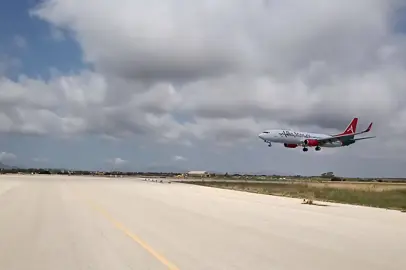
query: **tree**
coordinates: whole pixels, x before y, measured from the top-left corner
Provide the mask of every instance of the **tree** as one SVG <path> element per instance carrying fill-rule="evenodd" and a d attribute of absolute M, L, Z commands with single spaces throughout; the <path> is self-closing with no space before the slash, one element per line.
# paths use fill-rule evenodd
<path fill-rule="evenodd" d="M 334 177 L 334 173 L 332 172 L 325 172 L 327 173 L 323 173 L 322 172 L 321 177 L 325 178 L 329 178 Z"/>

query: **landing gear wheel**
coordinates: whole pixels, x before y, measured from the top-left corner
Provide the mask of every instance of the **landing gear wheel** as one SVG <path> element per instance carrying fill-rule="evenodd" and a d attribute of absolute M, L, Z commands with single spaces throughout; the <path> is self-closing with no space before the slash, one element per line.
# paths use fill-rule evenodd
<path fill-rule="evenodd" d="M 303 150 L 305 152 L 309 151 L 308 150 L 308 148 L 304 147 Z"/>
<path fill-rule="evenodd" d="M 315 149 L 316 151 L 320 151 L 321 149 L 320 145 L 319 147 L 318 145 Z"/>
<path fill-rule="evenodd" d="M 271 147 L 273 145 L 269 144 L 268 143 L 268 147 Z"/>

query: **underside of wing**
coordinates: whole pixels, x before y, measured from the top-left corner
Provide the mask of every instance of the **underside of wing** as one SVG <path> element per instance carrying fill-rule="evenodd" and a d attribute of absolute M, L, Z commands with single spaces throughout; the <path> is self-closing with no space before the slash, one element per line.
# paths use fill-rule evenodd
<path fill-rule="evenodd" d="M 320 144 L 331 143 L 343 140 L 349 137 L 354 136 L 353 134 L 347 135 L 349 134 L 344 134 L 346 135 L 338 135 L 325 138 L 319 139 L 317 139 L 319 143 Z"/>
<path fill-rule="evenodd" d="M 371 136 L 369 137 L 365 137 L 353 139 L 354 141 L 367 139 L 376 138 L 376 136 Z"/>

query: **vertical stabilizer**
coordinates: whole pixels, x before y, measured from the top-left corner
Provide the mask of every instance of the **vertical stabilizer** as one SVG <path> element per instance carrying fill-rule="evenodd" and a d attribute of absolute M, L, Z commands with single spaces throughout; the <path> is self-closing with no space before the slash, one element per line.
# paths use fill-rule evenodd
<path fill-rule="evenodd" d="M 358 122 L 358 118 L 354 118 L 346 128 L 343 133 L 337 135 L 348 135 L 346 134 L 350 135 L 356 133 L 357 124 Z"/>

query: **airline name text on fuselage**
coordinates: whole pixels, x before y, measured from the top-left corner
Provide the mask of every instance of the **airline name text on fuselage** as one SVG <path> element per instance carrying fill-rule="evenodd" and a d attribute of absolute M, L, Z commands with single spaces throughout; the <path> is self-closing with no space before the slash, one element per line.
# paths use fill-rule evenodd
<path fill-rule="evenodd" d="M 281 136 L 289 137 L 293 137 L 310 138 L 317 138 L 316 136 L 312 136 L 306 133 L 299 132 L 293 131 L 282 131 L 284 132 L 279 132 L 280 137 Z"/>

